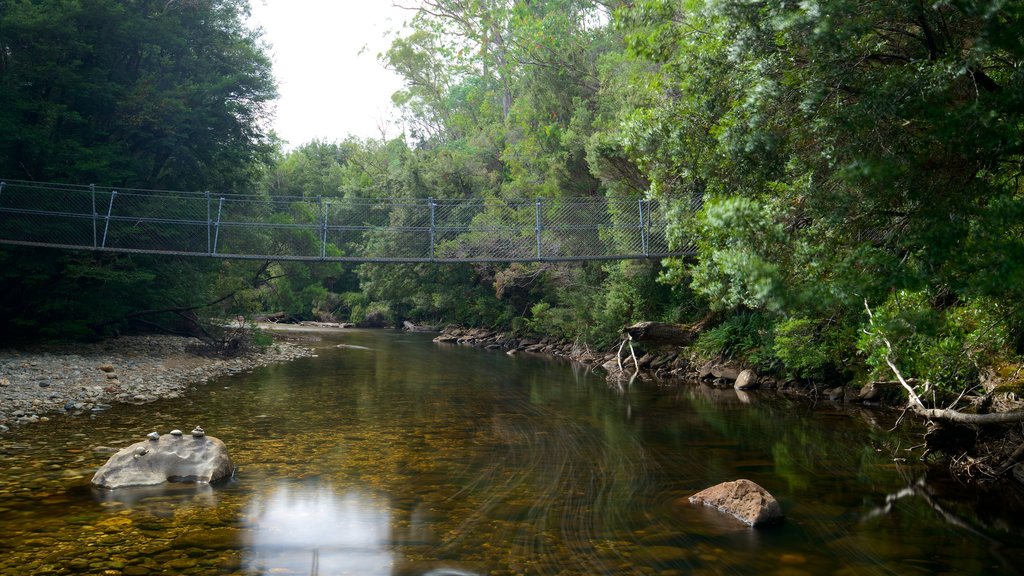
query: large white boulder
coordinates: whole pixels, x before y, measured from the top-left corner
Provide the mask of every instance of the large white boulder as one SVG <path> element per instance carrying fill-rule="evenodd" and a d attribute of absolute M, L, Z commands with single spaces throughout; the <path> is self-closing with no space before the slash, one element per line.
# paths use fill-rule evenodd
<path fill-rule="evenodd" d="M 97 471 L 92 479 L 92 484 L 101 488 L 112 489 L 129 486 L 145 486 L 173 482 L 209 483 L 233 475 L 234 467 L 224 443 L 215 437 L 206 436 L 198 427 L 191 435 L 182 435 L 177 429 L 170 434 L 160 435 L 152 433 L 148 439 L 131 445 L 117 452 Z"/>

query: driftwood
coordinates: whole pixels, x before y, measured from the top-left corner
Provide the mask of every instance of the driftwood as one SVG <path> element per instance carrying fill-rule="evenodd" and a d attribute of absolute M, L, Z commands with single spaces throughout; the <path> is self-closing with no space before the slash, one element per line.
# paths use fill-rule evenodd
<path fill-rule="evenodd" d="M 985 425 L 1019 423 L 1024 421 L 1024 411 L 1018 411 L 1002 413 L 974 414 L 961 412 L 952 408 L 928 408 L 923 402 L 912 379 L 905 378 L 893 359 L 894 351 L 891 343 L 883 334 L 876 334 L 885 345 L 887 350 L 885 360 L 888 366 L 908 395 L 908 409 L 913 412 L 929 420 L 974 425 Z M 869 318 L 869 323 L 873 326 L 873 314 L 866 300 L 865 305 Z M 929 382 L 924 382 L 921 386 L 922 391 L 926 393 L 930 390 L 931 386 Z"/>
<path fill-rule="evenodd" d="M 659 322 L 644 321 L 625 328 L 621 331 L 632 341 L 643 342 L 655 345 L 664 345 L 687 346 L 693 344 L 698 331 L 694 326 Z"/>
<path fill-rule="evenodd" d="M 439 332 L 441 331 L 440 327 L 436 326 L 422 325 L 417 325 L 410 321 L 407 320 L 403 322 L 403 330 L 411 332 Z"/>

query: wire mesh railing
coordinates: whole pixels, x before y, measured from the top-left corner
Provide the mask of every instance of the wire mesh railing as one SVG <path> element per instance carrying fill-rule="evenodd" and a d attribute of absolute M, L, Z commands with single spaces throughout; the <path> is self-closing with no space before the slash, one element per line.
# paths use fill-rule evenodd
<path fill-rule="evenodd" d="M 8 180 L 0 183 L 0 243 L 89 250 L 248 259 L 369 262 L 489 262 L 642 259 L 695 254 L 693 244 L 670 245 L 665 233 L 671 207 L 659 200 L 639 198 L 484 199 L 284 197 L 156 190 L 124 189 Z"/>

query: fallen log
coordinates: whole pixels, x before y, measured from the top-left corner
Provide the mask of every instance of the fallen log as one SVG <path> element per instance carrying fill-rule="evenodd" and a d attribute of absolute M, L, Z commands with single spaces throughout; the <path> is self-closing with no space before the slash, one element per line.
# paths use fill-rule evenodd
<path fill-rule="evenodd" d="M 686 346 L 690 345 L 695 341 L 698 330 L 693 326 L 688 325 L 648 321 L 644 321 L 625 328 L 621 331 L 629 340 L 657 345 L 663 345 Z"/>

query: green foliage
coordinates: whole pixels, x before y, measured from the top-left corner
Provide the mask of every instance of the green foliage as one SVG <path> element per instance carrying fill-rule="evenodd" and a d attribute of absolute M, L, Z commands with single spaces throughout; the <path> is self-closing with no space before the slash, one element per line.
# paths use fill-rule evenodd
<path fill-rule="evenodd" d="M 785 279 L 781 263 L 774 256 L 784 252 L 790 245 L 782 225 L 771 217 L 770 211 L 756 201 L 741 197 L 727 197 L 709 202 L 695 223 L 693 237 L 697 238 L 702 264 L 693 269 L 692 289 L 703 295 L 717 308 L 731 308 L 742 307 L 775 311 L 782 310 L 786 303 Z"/>
<path fill-rule="evenodd" d="M 717 357 L 733 358 L 766 368 L 772 368 L 774 361 L 773 348 L 774 330 L 774 318 L 758 312 L 741 312 L 727 317 L 723 322 L 702 332 L 690 350 L 697 360 L 704 361 Z"/>
<path fill-rule="evenodd" d="M 243 27 L 249 5 L 243 0 L 215 0 L 211 2 L 147 2 L 38 0 L 27 2 L 5 1 L 0 10 L 0 119 L 0 174 L 31 180 L 89 182 L 147 188 L 241 190 L 254 179 L 256 167 L 271 152 L 265 130 L 269 102 L 277 95 L 268 60 L 256 34 Z"/>
<path fill-rule="evenodd" d="M 895 291 L 884 304 L 872 310 L 873 316 L 871 328 L 863 333 L 857 344 L 877 378 L 891 378 L 891 372 L 886 360 L 887 355 L 907 377 L 914 377 L 931 383 L 943 392 L 956 394 L 965 389 L 972 389 L 978 385 L 980 371 L 993 363 L 1007 343 L 1008 336 L 1001 307 L 991 301 L 981 300 L 958 302 L 946 308 L 937 308 L 933 298 L 924 292 Z M 883 336 L 893 345 L 891 354 L 882 340 Z"/>
<path fill-rule="evenodd" d="M 251 329 L 250 336 L 250 342 L 259 349 L 266 349 L 275 343 L 272 335 L 256 327 Z"/>
<path fill-rule="evenodd" d="M 728 318 L 704 343 L 705 352 L 758 346 L 742 343 L 732 325 L 744 323 L 751 311 L 784 319 L 773 329 L 775 358 L 794 375 L 822 378 L 835 370 L 850 373 L 850 351 L 866 321 L 860 311 L 864 299 L 883 302 L 891 293 L 944 294 L 900 309 L 901 324 L 886 328 L 911 334 L 897 345 L 910 373 L 962 384 L 975 380 L 977 359 L 992 354 L 1004 337 L 984 337 L 972 327 L 975 309 L 1007 311 L 986 321 L 988 335 L 1014 333 L 1024 251 L 1019 218 L 1024 207 L 1016 171 L 1024 151 L 1019 110 L 1024 80 L 1011 64 L 1024 56 L 1018 34 L 1024 12 L 1013 3 L 943 2 L 928 5 L 888 2 L 863 5 L 841 0 L 802 4 L 759 2 L 681 2 L 645 0 L 621 6 L 614 21 L 631 53 L 647 67 L 634 83 L 645 106 L 627 107 L 599 139 L 604 157 L 615 158 L 617 141 L 660 199 L 703 207 L 693 218 L 682 217 L 670 223 L 670 238 L 697 240 L 700 257 L 695 263 L 671 262 L 662 279 L 673 284 L 692 280 L 692 288 Z M 641 180 L 628 172 L 601 171 L 603 177 L 622 187 Z M 893 303 L 879 313 L 886 318 Z M 879 367 L 877 354 L 868 361 Z"/>
<path fill-rule="evenodd" d="M 838 378 L 842 381 L 849 380 L 856 370 L 850 365 L 855 355 L 856 328 L 852 323 L 835 319 L 792 318 L 779 322 L 774 329 L 773 355 L 777 358 L 785 372 L 797 378 L 822 382 Z"/>

